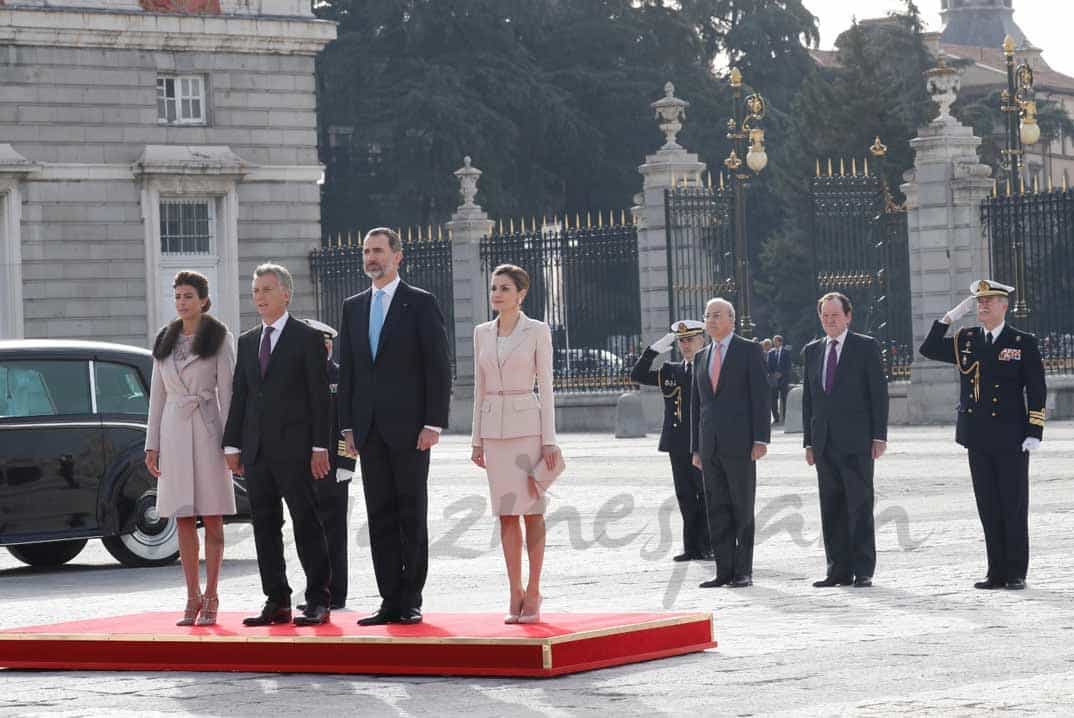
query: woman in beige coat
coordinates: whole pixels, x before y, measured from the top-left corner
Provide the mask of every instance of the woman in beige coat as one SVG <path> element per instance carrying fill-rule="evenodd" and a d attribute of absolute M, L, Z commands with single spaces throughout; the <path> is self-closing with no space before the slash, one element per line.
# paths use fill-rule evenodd
<path fill-rule="evenodd" d="M 523 268 L 502 264 L 493 271 L 490 290 L 490 306 L 499 313 L 497 319 L 477 326 L 474 332 L 475 382 L 472 447 L 472 461 L 487 470 L 493 513 L 499 517 L 501 541 L 506 562 L 510 591 L 509 609 L 504 623 L 536 623 L 540 621 L 540 579 L 544 557 L 546 500 L 532 474 L 540 460 L 553 469 L 559 452 L 555 435 L 551 330 L 546 323 L 528 318 L 520 309 L 531 280 Z M 527 530 L 525 543 L 529 561 L 529 582 L 523 587 L 521 569 L 523 537 L 518 516 L 522 516 Z M 533 392 L 535 377 L 540 395 Z"/>
<path fill-rule="evenodd" d="M 210 307 L 207 278 L 195 272 L 179 272 L 173 281 L 178 318 L 162 329 L 154 342 L 154 361 L 146 446 L 146 466 L 158 478 L 157 511 L 163 517 L 176 517 L 181 557 L 188 595 L 184 616 L 176 625 L 214 625 L 218 608 L 217 584 L 222 563 L 224 545 L 222 516 L 235 514 L 236 507 L 230 472 L 226 466 L 221 440 L 230 401 L 235 359 L 235 338 L 222 323 L 205 313 Z M 204 594 L 200 588 L 197 519 L 200 515 L 205 529 L 206 583 Z"/>

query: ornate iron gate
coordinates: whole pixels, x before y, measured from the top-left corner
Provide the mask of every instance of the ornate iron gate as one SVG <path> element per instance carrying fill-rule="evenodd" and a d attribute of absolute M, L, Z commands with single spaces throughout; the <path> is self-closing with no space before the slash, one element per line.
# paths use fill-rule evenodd
<path fill-rule="evenodd" d="M 532 283 L 522 306 L 527 315 L 545 321 L 553 331 L 555 390 L 568 392 L 621 391 L 633 388 L 629 374 L 641 351 L 641 317 L 636 227 L 625 223 L 625 213 L 620 212 L 618 222 L 605 222 L 599 213 L 596 226 L 589 220 L 583 228 L 576 216 L 573 229 L 565 220 L 563 225 L 540 225 L 534 220 L 516 230 L 513 224 L 482 240 L 480 250 L 484 269 L 488 274 L 497 264 L 508 263 L 520 266 L 529 273 Z"/>
<path fill-rule="evenodd" d="M 687 184 L 665 190 L 669 300 L 670 316 L 675 319 L 682 317 L 702 317 L 705 302 L 712 297 L 722 296 L 737 306 L 736 261 L 733 221 L 731 216 L 735 195 L 730 187 Z"/>
<path fill-rule="evenodd" d="M 1074 304 L 1070 301 L 1074 290 L 1074 188 L 1043 192 L 1008 193 L 987 199 L 981 206 L 982 222 L 989 241 L 993 278 L 1015 286 L 1019 254 L 1024 265 L 1024 286 L 1018 286 L 1011 305 L 1010 315 L 1019 328 L 1037 334 L 1046 370 L 1054 374 L 1074 374 Z"/>
<path fill-rule="evenodd" d="M 908 233 L 905 208 L 895 203 L 879 175 L 869 174 L 867 164 L 860 175 L 855 161 L 848 172 L 842 160 L 837 175 L 829 161 L 827 174 L 821 174 L 819 162 L 816 176 L 811 180 L 813 271 L 818 296 L 830 291 L 838 291 L 847 295 L 855 306 L 853 328 L 876 337 L 882 344 L 888 379 L 908 379 L 913 355 L 910 297 Z"/>

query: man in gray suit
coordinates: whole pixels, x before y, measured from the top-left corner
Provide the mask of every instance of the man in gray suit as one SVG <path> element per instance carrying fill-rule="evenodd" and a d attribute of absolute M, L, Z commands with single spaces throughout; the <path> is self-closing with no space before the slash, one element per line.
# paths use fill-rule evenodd
<path fill-rule="evenodd" d="M 702 470 L 707 517 L 716 564 L 716 577 L 699 585 L 703 588 L 723 586 L 744 587 L 752 585 L 752 567 L 754 536 L 754 511 L 756 484 L 756 462 L 765 455 L 770 437 L 770 393 L 761 345 L 734 334 L 735 309 L 726 299 L 714 298 L 707 302 L 704 317 L 706 330 L 713 342 L 694 357 L 694 388 L 691 394 L 691 447 L 694 465 Z"/>

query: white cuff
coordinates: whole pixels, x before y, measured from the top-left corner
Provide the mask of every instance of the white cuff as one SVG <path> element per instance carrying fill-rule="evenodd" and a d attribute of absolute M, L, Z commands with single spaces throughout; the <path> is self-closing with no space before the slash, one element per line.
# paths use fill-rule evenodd
<path fill-rule="evenodd" d="M 241 450 L 235 447 L 227 446 L 223 448 L 225 455 L 240 454 Z"/>
<path fill-rule="evenodd" d="M 442 427 L 431 426 L 426 424 L 423 428 L 431 430 L 437 433 L 438 434 L 442 433 L 443 429 Z"/>

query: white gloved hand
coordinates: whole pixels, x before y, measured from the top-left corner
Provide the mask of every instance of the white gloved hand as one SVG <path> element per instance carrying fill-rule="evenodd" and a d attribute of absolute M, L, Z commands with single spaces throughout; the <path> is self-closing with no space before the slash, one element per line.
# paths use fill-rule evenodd
<path fill-rule="evenodd" d="M 971 296 L 962 301 L 958 305 L 947 312 L 944 316 L 942 321 L 946 324 L 950 324 L 960 319 L 972 310 L 976 305 L 977 299 Z"/>
<path fill-rule="evenodd" d="M 1039 448 L 1041 443 L 1041 440 L 1034 437 L 1028 437 L 1023 440 L 1022 447 L 1023 452 L 1031 452 Z"/>
<path fill-rule="evenodd" d="M 675 344 L 677 336 L 674 332 L 670 332 L 664 336 L 652 344 L 651 344 L 649 348 L 658 353 L 668 352 Z"/>

